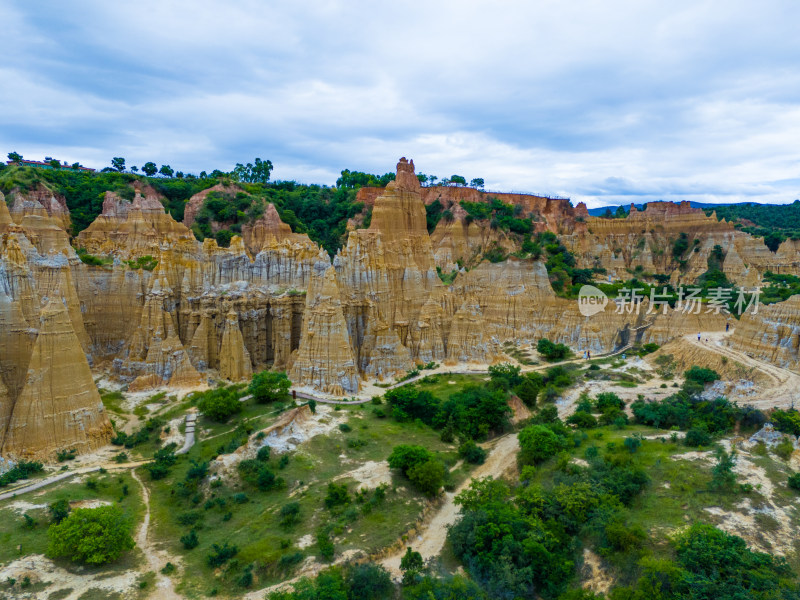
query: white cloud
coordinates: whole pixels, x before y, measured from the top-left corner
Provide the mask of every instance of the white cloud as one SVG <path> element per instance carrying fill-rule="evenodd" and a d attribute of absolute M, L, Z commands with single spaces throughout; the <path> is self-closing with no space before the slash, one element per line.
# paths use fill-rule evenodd
<path fill-rule="evenodd" d="M 422 172 L 483 177 L 492 188 L 566 195 L 593 205 L 659 199 L 790 201 L 799 196 L 800 42 L 795 32 L 800 6 L 790 0 L 764 0 L 757 9 L 744 0 L 677 2 L 454 2 L 407 2 L 400 4 L 308 0 L 282 5 L 251 1 L 142 2 L 134 4 L 85 1 L 68 10 L 54 1 L 0 6 L 7 52 L 0 76 L 0 147 L 34 156 L 47 154 L 102 167 L 114 155 L 125 155 L 130 165 L 152 160 L 189 172 L 222 168 L 259 156 L 275 162 L 274 176 L 332 184 L 343 167 L 381 173 L 391 169 L 399 155 L 411 156 Z"/>

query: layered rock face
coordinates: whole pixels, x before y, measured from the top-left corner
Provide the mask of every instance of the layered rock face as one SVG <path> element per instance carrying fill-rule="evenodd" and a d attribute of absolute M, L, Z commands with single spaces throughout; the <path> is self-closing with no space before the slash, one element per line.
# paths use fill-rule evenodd
<path fill-rule="evenodd" d="M 796 295 L 781 303 L 759 306 L 757 314 L 752 314 L 752 311 L 746 311 L 735 325 L 735 329 L 729 340 L 729 344 L 734 348 L 743 351 L 752 356 L 786 368 L 796 369 L 800 368 L 800 295 Z"/>
<path fill-rule="evenodd" d="M 12 408 L 2 444 L 2 455 L 14 458 L 50 458 L 59 449 L 74 448 L 82 452 L 93 450 L 107 444 L 113 431 L 97 390 L 87 361 L 74 330 L 65 306 L 58 300 L 53 300 L 42 310 L 40 326 L 29 364 L 24 385 Z"/>
<path fill-rule="evenodd" d="M 245 346 L 239 325 L 236 312 L 230 310 L 226 317 L 226 322 L 219 350 L 219 373 L 221 378 L 233 381 L 249 380 L 253 373 L 250 355 Z"/>
<path fill-rule="evenodd" d="M 358 370 L 351 346 L 338 289 L 334 267 L 330 267 L 325 273 L 321 281 L 315 283 L 308 295 L 303 324 L 303 333 L 298 351 L 292 356 L 289 372 L 289 377 L 292 381 L 307 385 L 331 394 L 340 395 L 356 393 L 359 388 Z"/>
<path fill-rule="evenodd" d="M 543 337 L 598 354 L 637 341 L 662 343 L 697 330 L 724 329 L 725 317 L 668 312 L 651 315 L 621 312 L 611 303 L 597 315 L 583 317 L 576 302 L 555 295 L 543 262 L 510 258 L 500 263 L 478 262 L 489 246 L 513 252 L 519 240 L 485 222 L 469 222 L 459 201 L 486 201 L 488 194 L 467 188 L 420 188 L 412 161 L 399 160 L 396 179 L 384 189 L 358 192 L 373 208 L 370 228 L 350 231 L 345 245 L 333 259 L 307 236 L 294 233 L 271 204 L 224 249 L 211 239 L 199 243 L 188 228 L 210 193 L 231 196 L 237 188 L 218 186 L 197 195 L 187 204 L 185 224 L 175 222 L 163 207 L 162 199 L 152 188 L 136 183 L 131 195 L 106 192 L 102 214 L 73 243 L 106 260 L 100 267 L 83 264 L 68 241 L 69 216 L 64 200 L 44 189 L 9 193 L 9 203 L 0 197 L 0 449 L 15 456 L 49 456 L 55 449 L 74 447 L 86 452 L 106 442 L 109 430 L 88 366 L 107 369 L 133 391 L 165 386 L 196 387 L 216 378 L 242 382 L 261 369 L 286 369 L 296 385 L 339 396 L 358 393 L 363 378 L 385 380 L 403 374 L 416 364 L 432 362 L 488 364 L 509 359 L 501 352 L 504 342 L 534 343 Z M 536 230 L 556 231 L 583 267 L 604 266 L 611 275 L 628 278 L 628 269 L 673 274 L 673 282 L 702 275 L 716 244 L 724 248 L 723 272 L 739 283 L 757 282 L 764 269 L 794 273 L 800 264 L 800 244 L 789 240 L 772 254 L 763 243 L 685 205 L 653 203 L 623 219 L 596 219 L 564 200 L 511 194 L 490 194 L 522 208 L 522 216 L 532 215 Z M 796 298 L 742 318 L 731 343 L 784 365 L 797 364 L 800 305 Z M 453 214 L 428 235 L 425 206 L 437 200 Z M 671 246 L 682 231 L 690 244 L 681 270 L 672 262 Z M 457 261 L 469 266 L 444 284 L 436 271 L 458 269 Z"/>
<path fill-rule="evenodd" d="M 443 272 L 447 273 L 459 268 L 459 261 L 462 265 L 473 266 L 481 259 L 483 253 L 493 247 L 497 247 L 508 253 L 515 251 L 517 243 L 506 233 L 499 229 L 495 229 L 468 219 L 466 210 L 458 204 L 454 204 L 450 210 L 453 216 L 452 220 L 448 219 L 441 219 L 430 236 L 434 252 L 435 263 Z"/>
<path fill-rule="evenodd" d="M 693 283 L 708 270 L 708 260 L 715 246 L 719 245 L 724 251 L 722 270 L 731 281 L 744 286 L 756 286 L 763 271 L 788 272 L 798 264 L 797 257 L 787 245 L 784 253 L 772 253 L 761 240 L 736 230 L 727 222 L 718 220 L 714 214 L 708 216 L 700 209 L 692 208 L 689 203 L 649 202 L 643 212 L 632 205 L 627 219 L 612 219 L 586 217 L 582 226 L 573 233 L 562 237 L 562 241 L 576 257 L 581 268 L 603 267 L 613 279 L 626 278 L 631 270 L 670 275 L 673 283 Z M 682 268 L 673 256 L 673 244 L 681 234 L 686 234 L 689 247 L 680 258 L 686 263 Z"/>
<path fill-rule="evenodd" d="M 142 186 L 137 181 L 134 185 L 134 197 L 132 201 L 128 201 L 113 192 L 106 192 L 102 212 L 90 226 L 79 234 L 77 239 L 78 245 L 94 255 L 112 255 L 124 259 L 132 259 L 144 256 L 159 256 L 161 243 L 169 245 L 181 241 L 194 243 L 195 238 L 188 228 L 172 219 L 165 211 L 158 194 L 149 186 Z"/>
<path fill-rule="evenodd" d="M 396 180 L 390 183 L 374 204 L 370 229 L 350 231 L 346 245 L 335 257 L 334 264 L 349 332 L 359 363 L 366 369 L 369 363 L 368 356 L 376 356 L 376 349 L 369 345 L 379 342 L 381 359 L 385 364 L 396 364 L 398 371 L 406 365 L 406 353 L 400 346 L 410 347 L 418 323 L 420 311 L 432 293 L 442 286 L 436 271 L 430 237 L 427 232 L 425 209 L 420 196 L 420 184 L 414 173 L 414 164 L 404 158 L 398 163 Z M 392 348 L 398 349 L 394 359 L 389 356 Z M 385 331 L 380 337 L 370 334 L 381 330 Z M 400 344 L 393 342 L 392 335 L 396 336 Z M 389 330 L 383 330 L 382 322 Z M 389 375 L 381 367 L 380 372 Z"/>

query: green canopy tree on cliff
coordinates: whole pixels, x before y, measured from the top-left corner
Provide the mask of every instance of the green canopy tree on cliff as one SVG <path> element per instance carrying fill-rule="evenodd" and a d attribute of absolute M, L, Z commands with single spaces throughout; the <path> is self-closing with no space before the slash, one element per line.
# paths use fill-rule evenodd
<path fill-rule="evenodd" d="M 114 157 L 111 161 L 112 168 L 119 172 L 125 172 L 125 158 L 121 157 Z"/>
<path fill-rule="evenodd" d="M 148 161 L 143 165 L 142 170 L 147 177 L 152 177 L 158 172 L 158 168 L 156 164 L 152 161 Z"/>
<path fill-rule="evenodd" d="M 236 180 L 247 183 L 268 183 L 273 166 L 271 160 L 263 160 L 257 157 L 254 164 L 250 163 L 245 164 L 237 163 L 231 174 Z"/>

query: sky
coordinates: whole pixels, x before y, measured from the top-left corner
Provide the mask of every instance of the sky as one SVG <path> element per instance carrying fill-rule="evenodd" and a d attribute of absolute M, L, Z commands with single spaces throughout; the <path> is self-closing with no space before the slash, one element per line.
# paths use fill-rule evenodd
<path fill-rule="evenodd" d="M 800 197 L 800 1 L 778 1 L 511 1 L 471 2 L 252 1 L 16 2 L 0 0 L 4 57 L 0 62 L 0 152 L 17 151 L 30 160 L 49 156 L 98 168 L 109 166 L 112 156 L 125 156 L 129 167 L 151 161 L 189 173 L 231 168 L 259 157 L 274 162 L 273 178 L 333 185 L 342 168 L 382 174 L 393 170 L 399 156 L 414 158 L 418 173 L 485 179 L 487 189 L 564 196 L 592 207 L 658 200 L 786 203 Z"/>

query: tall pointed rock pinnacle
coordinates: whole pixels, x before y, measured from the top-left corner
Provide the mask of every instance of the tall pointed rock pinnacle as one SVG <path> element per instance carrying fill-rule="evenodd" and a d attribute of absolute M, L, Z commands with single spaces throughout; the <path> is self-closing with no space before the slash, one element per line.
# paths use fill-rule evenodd
<path fill-rule="evenodd" d="M 314 293 L 307 296 L 303 327 L 303 335 L 298 349 L 292 357 L 289 378 L 301 385 L 305 384 L 332 395 L 341 395 L 358 392 L 359 386 L 358 373 L 343 312 L 334 268 L 330 266 L 325 273 L 321 281 L 312 286 Z"/>
<path fill-rule="evenodd" d="M 245 346 L 237 315 L 235 311 L 230 310 L 227 315 L 219 352 L 220 363 L 219 370 L 220 377 L 231 381 L 240 381 L 250 379 L 252 375 L 251 357 Z"/>
<path fill-rule="evenodd" d="M 50 301 L 42 311 L 40 329 L 30 361 L 25 384 L 14 406 L 3 444 L 3 455 L 18 458 L 49 458 L 59 449 L 74 448 L 81 452 L 91 451 L 108 443 L 112 432 L 111 426 L 93 379 L 88 362 L 77 337 L 66 309 L 61 301 Z"/>

